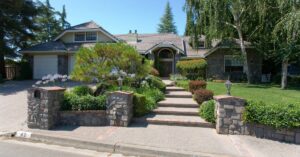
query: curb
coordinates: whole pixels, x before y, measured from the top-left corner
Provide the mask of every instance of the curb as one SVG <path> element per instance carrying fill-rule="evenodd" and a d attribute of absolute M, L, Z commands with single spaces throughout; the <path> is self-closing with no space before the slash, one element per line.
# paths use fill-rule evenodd
<path fill-rule="evenodd" d="M 78 148 L 82 149 L 86 149 L 98 151 L 103 152 L 120 153 L 126 155 L 157 157 L 224 157 L 229 155 L 217 154 L 212 154 L 199 152 L 183 151 L 178 151 L 170 149 L 161 148 L 141 145 L 128 144 L 124 143 L 119 143 L 113 144 L 103 143 L 92 141 L 84 140 L 73 138 L 68 138 L 60 136 L 54 136 L 36 133 L 29 133 L 32 135 L 29 137 L 19 137 L 15 136 L 14 139 L 23 141 L 34 142 L 40 142 L 50 144 L 65 146 Z"/>

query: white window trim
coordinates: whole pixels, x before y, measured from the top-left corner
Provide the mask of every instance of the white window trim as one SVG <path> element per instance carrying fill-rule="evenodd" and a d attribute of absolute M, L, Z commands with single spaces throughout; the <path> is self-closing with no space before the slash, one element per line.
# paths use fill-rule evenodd
<path fill-rule="evenodd" d="M 73 35 L 73 42 L 76 43 L 80 43 L 87 42 L 85 43 L 90 42 L 97 42 L 98 40 L 98 32 L 96 32 L 96 40 L 86 40 L 86 34 L 92 32 L 90 31 L 86 32 L 74 32 Z M 84 33 L 85 35 L 85 40 L 81 41 L 76 41 L 75 39 L 76 33 Z"/>
<path fill-rule="evenodd" d="M 223 68 L 224 73 L 226 73 L 226 69 L 225 60 L 226 56 L 232 57 L 237 56 L 239 55 L 224 55 L 223 61 L 224 69 Z M 244 71 L 244 65 L 240 65 L 243 67 L 243 73 Z"/>

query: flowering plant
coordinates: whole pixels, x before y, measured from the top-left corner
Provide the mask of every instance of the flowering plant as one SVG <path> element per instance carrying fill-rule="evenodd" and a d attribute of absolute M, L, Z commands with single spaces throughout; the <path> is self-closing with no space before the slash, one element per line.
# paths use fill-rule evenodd
<path fill-rule="evenodd" d="M 57 85 L 54 83 L 62 83 L 67 81 L 70 80 L 70 76 L 66 75 L 54 74 L 53 75 L 49 74 L 44 76 L 43 75 L 42 80 L 37 81 L 33 86 L 33 87 L 44 86 L 49 86 L 50 84 L 55 85 Z"/>

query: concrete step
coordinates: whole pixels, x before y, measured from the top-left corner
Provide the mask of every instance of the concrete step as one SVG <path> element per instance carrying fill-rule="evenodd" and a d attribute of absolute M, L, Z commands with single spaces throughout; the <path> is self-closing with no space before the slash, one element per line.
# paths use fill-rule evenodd
<path fill-rule="evenodd" d="M 172 86 L 168 86 L 167 88 L 166 86 L 166 91 L 185 91 L 185 89 L 180 87 Z"/>
<path fill-rule="evenodd" d="M 155 109 L 154 108 L 153 113 L 159 114 L 170 115 L 183 115 L 198 116 L 198 108 L 186 108 L 170 107 L 159 107 Z"/>
<path fill-rule="evenodd" d="M 167 79 L 162 79 L 163 83 L 168 87 L 176 85 L 175 84 L 175 82 Z"/>
<path fill-rule="evenodd" d="M 166 92 L 165 96 L 171 98 L 192 98 L 192 94 L 190 92 L 184 91 L 170 91 Z"/>
<path fill-rule="evenodd" d="M 215 127 L 214 124 L 207 122 L 200 117 L 198 116 L 187 116 L 169 115 L 163 115 L 151 114 L 141 118 L 135 119 L 135 121 L 144 122 L 150 124 L 169 125 L 178 126 L 182 126 L 201 127 L 206 127 L 211 128 Z"/>
<path fill-rule="evenodd" d="M 165 100 L 158 102 L 158 106 L 163 107 L 172 107 L 189 108 L 199 108 L 199 106 L 193 99 L 189 98 L 165 98 Z"/>

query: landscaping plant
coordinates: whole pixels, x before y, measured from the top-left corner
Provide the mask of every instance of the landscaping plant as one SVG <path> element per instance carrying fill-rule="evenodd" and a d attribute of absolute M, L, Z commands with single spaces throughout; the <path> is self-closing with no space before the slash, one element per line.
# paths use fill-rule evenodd
<path fill-rule="evenodd" d="M 151 111 L 156 107 L 156 102 L 152 99 L 142 94 L 136 93 L 134 93 L 133 102 L 133 112 L 135 117 L 139 117 L 143 116 L 147 114 Z"/>
<path fill-rule="evenodd" d="M 79 96 L 92 95 L 93 95 L 93 90 L 89 87 L 85 85 L 80 85 L 82 86 L 77 86 L 73 88 L 72 92 L 77 95 Z"/>
<path fill-rule="evenodd" d="M 207 101 L 213 99 L 213 95 L 214 95 L 212 91 L 204 89 L 202 89 L 194 91 L 194 98 L 199 105 L 200 105 L 205 101 Z"/>
<path fill-rule="evenodd" d="M 191 93 L 195 93 L 193 92 L 200 89 L 206 89 L 207 83 L 205 81 L 199 80 L 194 80 L 196 81 L 191 80 L 189 83 L 189 90 Z"/>
<path fill-rule="evenodd" d="M 214 100 L 208 100 L 210 101 L 203 102 L 201 106 L 200 105 L 199 113 L 200 117 L 204 118 L 207 121 L 213 123 L 215 123 L 216 119 L 215 114 L 215 104 Z"/>
<path fill-rule="evenodd" d="M 189 60 L 181 60 L 176 63 L 176 66 L 180 74 L 186 77 L 191 80 L 201 79 L 205 79 L 206 77 L 206 68 L 207 64 L 206 60 L 202 59 L 193 59 Z"/>

